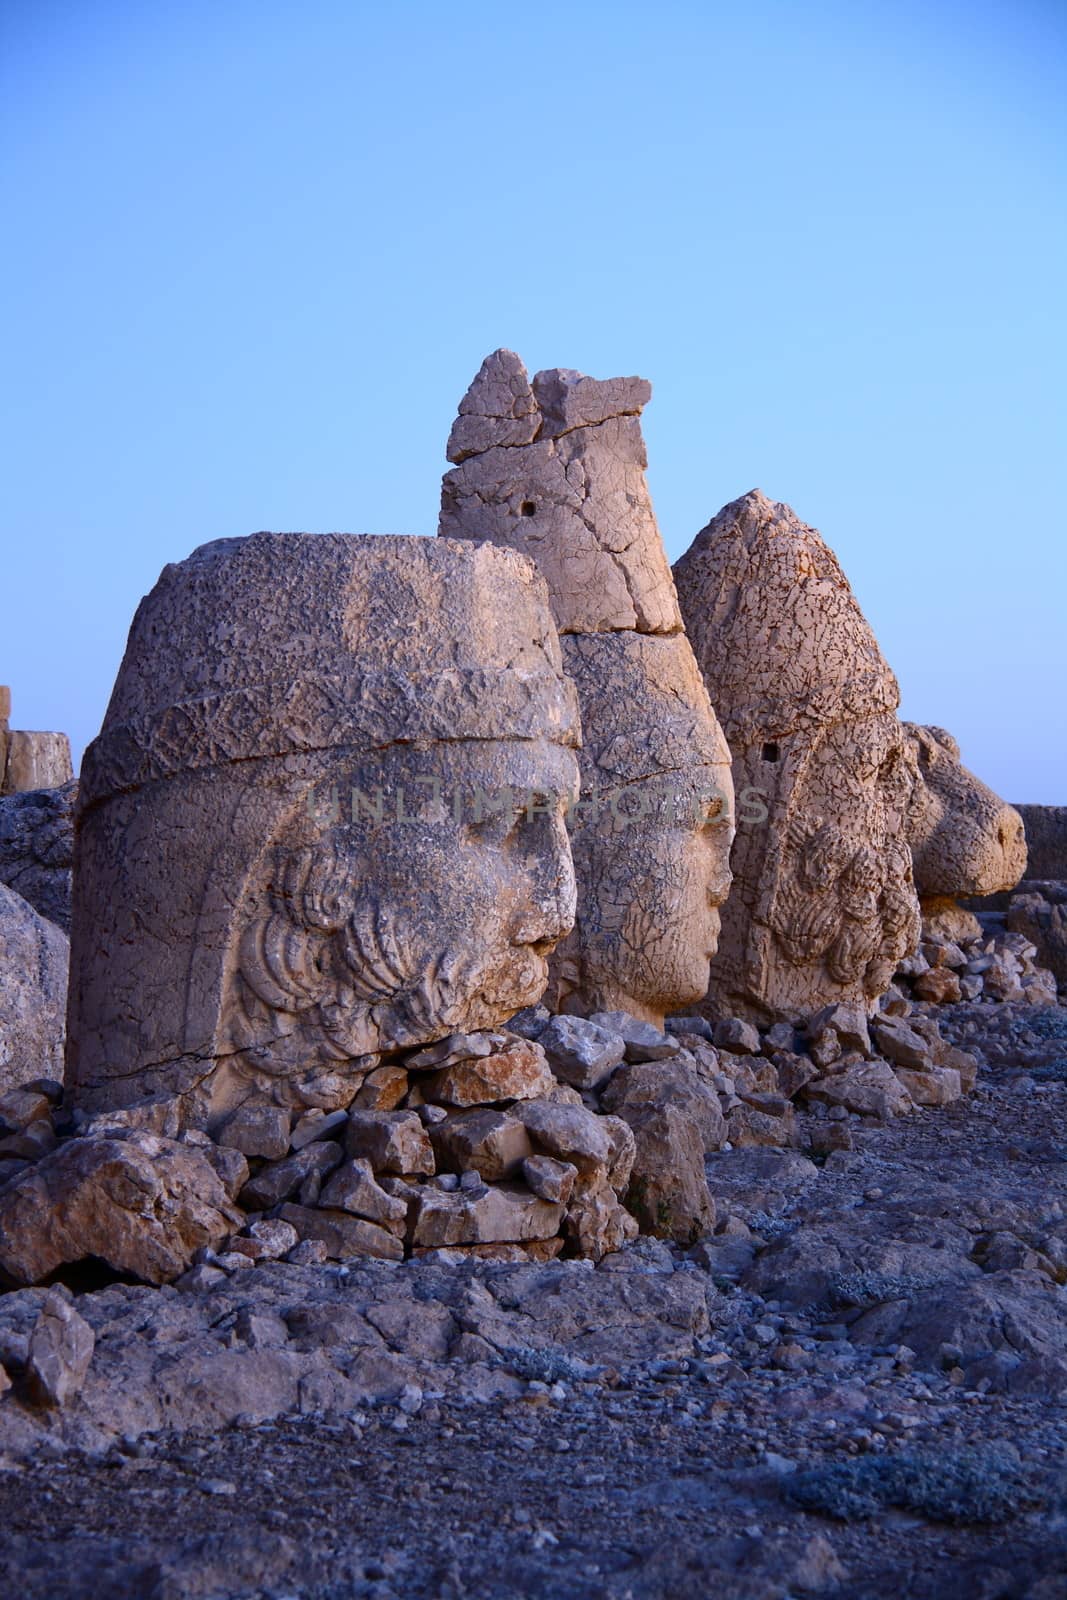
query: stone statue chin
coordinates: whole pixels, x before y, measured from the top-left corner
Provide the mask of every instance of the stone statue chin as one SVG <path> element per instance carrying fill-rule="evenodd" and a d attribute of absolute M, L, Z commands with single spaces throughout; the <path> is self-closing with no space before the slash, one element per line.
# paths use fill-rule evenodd
<path fill-rule="evenodd" d="M 92 1110 L 121 1106 L 157 1093 L 186 1095 L 189 1118 L 207 1125 L 250 1096 L 298 1106 L 347 1106 L 378 1053 L 428 1042 L 459 1029 L 494 1027 L 541 995 L 551 948 L 572 925 L 576 890 L 564 816 L 577 788 L 578 715 L 542 580 L 525 557 L 484 546 L 412 538 L 262 534 L 208 545 L 166 571 L 138 611 L 101 734 L 87 753 L 82 778 L 75 878 L 67 1072 L 74 1103 Z"/>

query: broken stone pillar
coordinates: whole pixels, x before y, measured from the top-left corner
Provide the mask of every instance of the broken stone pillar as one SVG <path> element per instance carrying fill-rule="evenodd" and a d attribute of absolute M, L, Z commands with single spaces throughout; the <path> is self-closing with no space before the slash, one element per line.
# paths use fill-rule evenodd
<path fill-rule="evenodd" d="M 718 933 L 718 907 L 727 893 L 734 811 L 728 751 L 682 627 L 675 591 L 644 476 L 646 458 L 639 418 L 651 390 L 642 378 L 596 380 L 562 368 L 541 372 L 530 382 L 520 358 L 507 350 L 487 357 L 462 403 L 447 446 L 455 466 L 443 479 L 440 534 L 514 548 L 534 558 L 546 580 L 568 673 L 577 685 L 583 725 L 582 800 L 570 819 L 578 887 L 576 929 L 554 955 L 547 1001 L 557 1008 L 582 1014 L 621 1009 L 662 1026 L 663 1016 L 702 997 Z"/>
<path fill-rule="evenodd" d="M 6 761 L 3 792 L 8 795 L 42 789 L 57 788 L 69 782 L 73 776 L 69 737 L 64 733 L 9 730 L 6 741 Z"/>
<path fill-rule="evenodd" d="M 165 572 L 138 609 L 101 733 L 87 751 L 79 790 L 67 1073 L 74 1104 L 93 1110 L 125 1105 L 151 1094 L 183 1094 L 189 1119 L 207 1127 L 249 1099 L 331 1110 L 348 1104 L 381 1055 L 460 1031 L 494 1027 L 542 994 L 548 953 L 574 920 L 574 879 L 563 814 L 576 787 L 577 708 L 541 582 L 530 563 L 510 552 L 417 538 L 264 533 L 205 545 Z"/>
<path fill-rule="evenodd" d="M 956 903 L 959 897 L 992 895 L 1015 887 L 1027 869 L 1027 842 L 1022 817 L 961 763 L 959 746 L 951 734 L 938 727 L 904 723 L 907 749 L 914 775 L 908 826 L 915 880 L 927 930 L 954 939 L 979 936 L 980 926 L 973 914 Z"/>
<path fill-rule="evenodd" d="M 731 864 L 735 876 L 705 1006 L 710 1014 L 735 1014 L 761 1021 L 804 1017 L 830 1003 L 870 1006 L 890 983 L 898 961 L 916 945 L 919 921 L 907 827 L 911 785 L 903 730 L 896 716 L 899 689 L 836 559 L 815 530 L 803 524 L 789 507 L 754 491 L 720 510 L 673 569 L 681 608 L 698 662 L 730 743 L 740 822 Z"/>

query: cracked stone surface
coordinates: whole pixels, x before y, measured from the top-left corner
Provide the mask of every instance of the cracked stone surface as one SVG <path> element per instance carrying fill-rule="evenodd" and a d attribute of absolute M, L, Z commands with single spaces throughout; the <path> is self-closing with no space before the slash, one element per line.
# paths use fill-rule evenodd
<path fill-rule="evenodd" d="M 565 368 L 543 371 L 524 388 L 525 370 L 515 354 L 499 350 L 484 363 L 464 401 L 448 449 L 458 465 L 443 478 L 440 534 L 501 544 L 533 556 L 547 582 L 567 672 L 577 686 L 582 716 L 582 804 L 569 816 L 578 885 L 577 923 L 552 960 L 548 999 L 552 1007 L 580 1014 L 619 1009 L 661 1027 L 665 1015 L 701 998 L 706 988 L 708 961 L 718 938 L 718 907 L 728 890 L 733 817 L 729 754 L 686 636 L 644 475 L 646 459 L 639 418 L 651 387 L 638 378 L 596 380 Z M 528 439 L 532 404 L 537 426 Z"/>
<path fill-rule="evenodd" d="M 93 1112 L 158 1094 L 188 1096 L 191 1119 L 211 1128 L 249 1098 L 328 1111 L 350 1103 L 382 1053 L 501 1022 L 544 990 L 547 954 L 574 921 L 574 877 L 564 814 L 577 785 L 578 711 L 541 580 L 530 563 L 514 552 L 439 539 L 259 533 L 206 545 L 165 572 L 138 610 L 101 733 L 86 753 L 79 792 L 67 1070 L 74 1105 Z"/>
<path fill-rule="evenodd" d="M 38 1078 L 62 1079 L 64 1022 L 66 1005 L 69 947 L 65 933 L 12 890 L 0 884 L 0 1092 Z"/>
<path fill-rule="evenodd" d="M 819 535 L 786 506 L 754 491 L 720 510 L 673 569 L 686 628 L 731 748 L 740 826 L 731 861 L 734 876 L 706 1001 L 708 1013 L 794 1020 L 833 1002 L 867 1006 L 888 988 L 898 961 L 916 945 L 920 926 L 907 829 L 911 782 L 904 732 L 896 716 L 899 689 L 836 559 Z"/>

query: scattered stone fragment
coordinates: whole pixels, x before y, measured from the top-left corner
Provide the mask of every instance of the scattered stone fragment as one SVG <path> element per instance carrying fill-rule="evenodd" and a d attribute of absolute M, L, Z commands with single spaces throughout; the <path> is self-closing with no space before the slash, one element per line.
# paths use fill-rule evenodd
<path fill-rule="evenodd" d="M 889 1065 L 883 1061 L 858 1062 L 838 1072 L 829 1073 L 809 1083 L 802 1092 L 808 1100 L 842 1107 L 849 1111 L 884 1120 L 896 1115 L 904 1114 L 914 1109 L 914 1103 L 906 1088 Z"/>
<path fill-rule="evenodd" d="M 542 1155 L 535 1155 L 526 1158 L 522 1163 L 521 1171 L 523 1179 L 529 1188 L 538 1198 L 553 1203 L 566 1205 L 571 1197 L 577 1176 L 577 1170 L 572 1164 Z"/>
<path fill-rule="evenodd" d="M 543 1201 L 521 1185 L 499 1184 L 472 1195 L 459 1190 L 449 1193 L 429 1187 L 419 1189 L 414 1200 L 412 1241 L 415 1246 L 428 1247 L 549 1239 L 558 1233 L 563 1215 L 563 1206 Z"/>
<path fill-rule="evenodd" d="M 612 1141 L 602 1118 L 583 1107 L 566 1105 L 544 1100 L 521 1102 L 513 1108 L 515 1115 L 521 1119 L 533 1144 L 538 1150 L 574 1165 L 582 1176 L 592 1176 L 607 1169 L 611 1161 Z"/>
<path fill-rule="evenodd" d="M 931 1054 L 929 1045 L 909 1022 L 903 1018 L 892 1016 L 879 1016 L 872 1020 L 871 1029 L 874 1041 L 880 1052 L 895 1065 L 920 1070 L 930 1064 Z"/>
<path fill-rule="evenodd" d="M 602 1097 L 604 1109 L 625 1117 L 631 1108 L 644 1104 L 671 1104 L 680 1107 L 692 1117 L 700 1131 L 706 1152 L 720 1149 L 726 1135 L 725 1123 L 718 1095 L 697 1073 L 693 1067 L 682 1060 L 674 1059 L 622 1066 L 613 1076 Z"/>
<path fill-rule="evenodd" d="M 364 1218 L 355 1216 L 343 1210 L 314 1209 L 287 1202 L 281 1209 L 281 1218 L 293 1226 L 303 1242 L 318 1242 L 323 1245 L 329 1258 L 341 1260 L 359 1256 L 371 1256 L 389 1260 L 403 1260 L 404 1244 L 391 1232 Z"/>
<path fill-rule="evenodd" d="M 626 1044 L 620 1033 L 611 1030 L 595 1021 L 567 1015 L 555 1016 L 541 1033 L 538 1040 L 555 1075 L 564 1082 L 580 1089 L 596 1088 L 603 1084 L 625 1058 Z"/>
<path fill-rule="evenodd" d="M 330 1178 L 321 1192 L 320 1203 L 323 1207 L 344 1210 L 373 1222 L 402 1237 L 407 1214 L 407 1205 L 381 1188 L 375 1180 L 371 1164 L 365 1159 L 359 1158 L 344 1163 Z"/>
<path fill-rule="evenodd" d="M 623 1039 L 625 1047 L 625 1060 L 631 1063 L 650 1062 L 668 1059 L 677 1055 L 681 1047 L 676 1039 L 668 1032 L 658 1029 L 650 1023 L 633 1017 L 623 1011 L 595 1012 L 589 1020 Z"/>
<path fill-rule="evenodd" d="M 341 1146 L 334 1141 L 322 1141 L 307 1146 L 301 1150 L 264 1166 L 244 1185 L 239 1196 L 240 1204 L 247 1210 L 267 1210 L 298 1192 L 313 1174 L 320 1179 L 340 1163 L 343 1153 Z"/>
<path fill-rule="evenodd" d="M 95 1345 L 95 1335 L 92 1328 L 76 1310 L 62 1292 L 53 1289 L 46 1297 L 30 1335 L 26 1372 L 27 1381 L 31 1396 L 41 1405 L 62 1406 L 81 1388 L 89 1368 Z"/>
<path fill-rule="evenodd" d="M 716 1214 L 705 1176 L 703 1140 L 695 1122 L 687 1113 L 671 1105 L 641 1105 L 628 1110 L 625 1119 L 634 1131 L 636 1154 L 625 1202 L 644 1232 L 690 1245 L 712 1231 Z"/>
<path fill-rule="evenodd" d="M 761 1045 L 759 1033 L 755 1025 L 738 1017 L 726 1017 L 717 1022 L 714 1029 L 713 1040 L 716 1047 L 741 1055 L 755 1055 L 760 1053 Z"/>
<path fill-rule="evenodd" d="M 420 1085 L 427 1101 L 460 1107 L 478 1106 L 513 1100 L 536 1098 L 545 1095 L 552 1086 L 553 1078 L 540 1042 L 515 1039 L 505 1048 L 487 1056 L 460 1060 L 435 1073 Z"/>
<path fill-rule="evenodd" d="M 349 1115 L 346 1133 L 346 1150 L 350 1156 L 367 1158 L 375 1171 L 401 1175 L 432 1174 L 435 1169 L 433 1152 L 429 1137 L 417 1113 L 410 1111 L 381 1112 L 353 1110 Z"/>
<path fill-rule="evenodd" d="M 959 1073 L 952 1068 L 932 1066 L 924 1071 L 917 1071 L 898 1066 L 895 1071 L 897 1077 L 917 1105 L 930 1106 L 942 1106 L 950 1104 L 961 1097 L 963 1092 Z"/>
<path fill-rule="evenodd" d="M 237 1108 L 216 1136 L 218 1144 L 236 1149 L 249 1157 L 259 1157 L 274 1161 L 286 1156 L 290 1147 L 290 1112 L 288 1108 L 262 1103 L 250 1103 Z"/>
<path fill-rule="evenodd" d="M 439 1171 L 462 1173 L 473 1169 L 488 1183 L 512 1177 L 533 1152 L 525 1124 L 506 1112 L 492 1109 L 478 1108 L 455 1112 L 444 1121 L 430 1127 L 430 1137 Z"/>
<path fill-rule="evenodd" d="M 353 1104 L 355 1108 L 384 1111 L 393 1110 L 401 1104 L 408 1092 L 410 1079 L 406 1069 L 395 1064 L 384 1064 L 370 1072 L 358 1091 Z"/>

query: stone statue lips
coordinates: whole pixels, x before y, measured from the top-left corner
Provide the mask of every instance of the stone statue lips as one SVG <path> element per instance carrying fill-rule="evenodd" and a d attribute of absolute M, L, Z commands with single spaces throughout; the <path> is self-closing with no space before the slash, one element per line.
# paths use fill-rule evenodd
<path fill-rule="evenodd" d="M 577 783 L 578 713 L 541 578 L 522 555 L 473 544 L 399 537 L 265 533 L 206 545 L 168 569 L 138 609 L 101 734 L 87 752 L 81 788 L 73 934 L 69 1071 L 80 1101 L 103 1106 L 201 1083 L 240 1038 L 277 1085 L 313 1076 L 398 1039 L 415 1044 L 457 1028 L 494 1026 L 539 995 L 546 951 L 573 918 L 572 865 L 561 813 Z M 553 797 L 557 817 L 527 831 L 513 817 L 504 838 L 479 834 L 445 804 L 434 817 L 398 820 L 397 797 L 417 779 L 436 781 L 447 802 L 460 788 L 499 791 L 516 782 Z M 371 796 L 371 815 L 325 822 L 307 798 L 334 785 Z"/>

